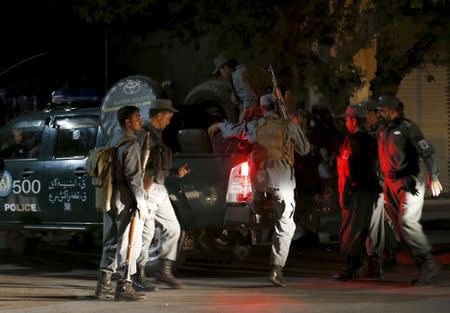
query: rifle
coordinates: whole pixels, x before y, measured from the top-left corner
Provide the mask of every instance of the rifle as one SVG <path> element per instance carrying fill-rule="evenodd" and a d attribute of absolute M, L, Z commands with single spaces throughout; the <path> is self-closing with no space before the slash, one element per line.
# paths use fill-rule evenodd
<path fill-rule="evenodd" d="M 136 239 L 136 226 L 139 219 L 137 215 L 137 209 L 135 209 L 132 215 L 128 239 L 128 243 L 126 260 L 123 274 L 123 278 L 131 282 L 130 264 L 132 260 L 134 247 Z M 141 165 L 142 173 L 144 173 L 150 156 L 150 136 L 149 131 L 146 131 L 145 139 L 143 147 L 141 151 Z M 145 188 L 146 181 L 145 180 L 145 174 L 144 175 L 144 188 L 146 192 L 150 188 Z"/>
<path fill-rule="evenodd" d="M 277 79 L 273 70 L 272 66 L 270 64 L 269 69 L 269 71 L 272 77 L 273 89 L 273 94 L 275 98 L 275 100 L 277 104 L 278 109 L 283 118 L 283 119 L 287 120 L 288 118 L 286 107 L 285 103 L 284 98 L 278 85 Z"/>

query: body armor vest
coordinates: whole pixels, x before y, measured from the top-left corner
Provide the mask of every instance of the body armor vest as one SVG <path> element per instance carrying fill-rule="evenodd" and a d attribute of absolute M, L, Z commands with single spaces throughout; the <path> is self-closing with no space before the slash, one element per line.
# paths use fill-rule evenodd
<path fill-rule="evenodd" d="M 257 123 L 256 140 L 253 150 L 253 159 L 261 165 L 266 161 L 271 160 L 287 160 L 290 165 L 293 165 L 294 158 L 293 143 L 287 140 L 287 121 L 283 120 L 280 118 L 260 118 Z"/>

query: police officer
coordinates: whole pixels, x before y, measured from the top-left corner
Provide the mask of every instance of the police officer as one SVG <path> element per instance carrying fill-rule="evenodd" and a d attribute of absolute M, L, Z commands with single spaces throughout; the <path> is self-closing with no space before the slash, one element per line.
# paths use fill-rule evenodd
<path fill-rule="evenodd" d="M 150 132 L 150 158 L 146 170 L 144 181 L 150 181 L 152 182 L 148 190 L 147 189 L 149 204 L 155 210 L 155 216 L 151 216 L 145 221 L 144 226 L 142 244 L 142 250 L 137 262 L 138 272 L 135 278 L 135 287 L 148 291 L 154 290 L 154 286 L 148 281 L 145 275 L 145 266 L 148 260 L 148 251 L 154 235 L 154 229 L 155 221 L 161 226 L 162 230 L 161 263 L 159 273 L 157 280 L 168 285 L 173 288 L 183 288 L 182 284 L 174 277 L 173 272 L 174 263 L 177 259 L 178 245 L 178 241 L 181 233 L 180 226 L 166 188 L 164 185 L 165 179 L 168 175 L 173 175 L 179 177 L 185 176 L 189 171 L 187 164 L 183 165 L 178 169 L 172 170 L 172 153 L 170 148 L 164 144 L 162 137 L 163 130 L 169 125 L 174 113 L 179 111 L 172 106 L 172 102 L 167 99 L 158 99 L 153 102 L 150 108 L 148 124 L 144 125 L 145 130 Z"/>
<path fill-rule="evenodd" d="M 340 149 L 339 157 L 337 159 L 339 201 L 341 208 L 342 216 L 340 234 L 341 253 L 347 257 L 347 265 L 344 270 L 333 275 L 333 279 L 342 280 L 356 279 L 363 267 L 363 257 L 365 253 L 365 245 L 373 210 L 376 205 L 380 189 L 377 172 L 376 140 L 367 133 L 365 127 L 366 110 L 362 104 L 348 106 L 345 113 L 345 123 L 348 133 Z"/>
<path fill-rule="evenodd" d="M 117 283 L 115 295 L 112 286 L 111 277 L 118 267 L 124 266 L 127 254 L 130 225 L 132 215 L 136 207 L 141 221 L 146 219 L 149 214 L 143 185 L 139 143 L 136 139 L 136 133 L 142 128 L 142 120 L 139 109 L 133 106 L 123 106 L 117 113 L 117 118 L 121 128 L 113 134 L 108 146 L 113 147 L 127 138 L 131 139 L 118 147 L 113 189 L 112 208 L 108 211 L 103 213 L 103 247 L 100 265 L 100 277 L 96 289 L 95 296 L 100 299 L 110 298 L 114 296 L 116 300 L 141 300 L 146 298 L 143 294 L 135 291 L 130 280 L 121 279 Z M 142 222 L 139 222 L 136 228 L 136 243 L 130 268 L 132 275 L 136 270 L 136 257 L 140 252 L 142 228 Z"/>
<path fill-rule="evenodd" d="M 396 239 L 398 238 L 393 229 L 389 217 L 385 215 L 385 206 L 383 190 L 382 187 L 378 196 L 377 202 L 372 215 L 369 231 L 369 236 L 366 242 L 366 249 L 368 256 L 367 268 L 369 276 L 381 278 L 382 276 L 383 258 L 383 254 L 386 253 L 387 257 L 387 261 L 386 265 L 392 265 L 395 261 L 395 249 L 397 245 Z M 377 110 L 378 112 L 378 102 L 370 99 L 362 102 L 363 106 L 367 110 L 366 121 L 366 128 L 368 132 L 373 138 L 378 139 L 378 132 L 380 125 Z M 378 164 L 378 175 L 381 187 L 384 185 L 383 175 L 382 174 Z"/>
<path fill-rule="evenodd" d="M 216 75 L 219 73 L 225 79 L 230 81 L 233 91 L 240 101 L 240 108 L 239 121 L 243 120 L 247 121 L 251 119 L 255 113 L 258 107 L 260 97 L 273 88 L 271 77 L 267 71 L 259 67 L 247 64 L 241 64 L 234 58 L 223 53 L 215 57 L 213 61 L 215 68 L 212 75 Z"/>
<path fill-rule="evenodd" d="M 419 274 L 412 284 L 427 284 L 438 274 L 440 266 L 431 256 L 431 247 L 422 229 L 420 221 L 424 201 L 425 183 L 419 169 L 419 157 L 423 160 L 427 171 L 429 184 L 433 196 L 438 196 L 443 189 L 438 179 L 438 168 L 435 158 L 435 151 L 429 142 L 425 139 L 417 125 L 402 116 L 402 103 L 394 96 L 386 95 L 379 98 L 379 115 L 383 125 L 379 131 L 378 144 L 378 150 L 381 167 L 385 179 L 384 190 L 384 195 L 386 203 L 386 209 L 400 238 L 411 251 L 419 268 Z"/>
<path fill-rule="evenodd" d="M 208 131 L 211 137 L 219 128 L 225 138 L 235 137 L 248 141 L 253 144 L 250 160 L 251 178 L 255 210 L 264 199 L 265 194 L 270 195 L 275 221 L 274 233 L 272 239 L 271 262 L 273 267 L 268 277 L 275 286 L 286 286 L 282 271 L 289 253 L 290 245 L 295 229 L 295 224 L 293 218 L 295 207 L 294 193 L 295 185 L 295 179 L 293 165 L 295 151 L 302 155 L 308 154 L 310 148 L 309 143 L 300 126 L 281 118 L 276 112 L 276 104 L 272 95 L 268 94 L 261 97 L 260 103 L 263 117 L 245 123 L 233 124 L 229 122 L 213 124 Z"/>

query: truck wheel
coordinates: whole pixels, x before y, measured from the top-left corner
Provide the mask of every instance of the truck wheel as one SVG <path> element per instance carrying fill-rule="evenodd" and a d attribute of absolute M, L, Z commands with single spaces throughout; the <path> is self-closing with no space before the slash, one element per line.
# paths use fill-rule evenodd
<path fill-rule="evenodd" d="M 236 242 L 233 246 L 232 252 L 235 262 L 241 262 L 247 259 L 251 253 L 252 247 L 252 246 L 248 244 L 244 244 L 240 242 Z"/>
<path fill-rule="evenodd" d="M 152 276 L 159 270 L 161 254 L 162 238 L 162 234 L 161 225 L 157 224 L 155 224 L 155 230 L 153 239 L 148 252 L 149 253 L 148 260 L 146 267 L 146 272 Z"/>
<path fill-rule="evenodd" d="M 205 252 L 209 259 L 213 261 L 216 259 L 222 262 L 231 263 L 238 263 L 243 261 L 250 255 L 251 251 L 251 245 L 237 235 L 237 236 L 231 235 L 229 240 L 223 242 L 220 238 L 220 233 L 214 232 L 208 232 L 201 238 L 201 244 Z"/>
<path fill-rule="evenodd" d="M 161 225 L 157 224 L 155 226 L 155 234 L 149 249 L 149 258 L 146 267 L 146 273 L 151 276 L 155 276 L 158 272 L 160 267 L 161 257 L 162 235 Z M 174 270 L 180 266 L 184 263 L 185 257 L 182 245 L 186 236 L 186 232 L 181 229 L 181 233 L 179 243 L 177 259 Z"/>
<path fill-rule="evenodd" d="M 24 254 L 26 246 L 26 241 L 24 233 L 23 233 L 19 231 L 9 231 L 6 233 L 5 240 L 5 244 L 6 248 L 10 250 L 15 254 L 21 255 Z"/>
<path fill-rule="evenodd" d="M 226 119 L 233 122 L 236 122 L 238 117 L 238 107 L 231 100 L 232 90 L 229 82 L 223 79 L 212 79 L 198 85 L 191 90 L 186 97 L 184 103 L 187 105 L 197 106 L 207 110 L 216 107 L 220 110 Z"/>

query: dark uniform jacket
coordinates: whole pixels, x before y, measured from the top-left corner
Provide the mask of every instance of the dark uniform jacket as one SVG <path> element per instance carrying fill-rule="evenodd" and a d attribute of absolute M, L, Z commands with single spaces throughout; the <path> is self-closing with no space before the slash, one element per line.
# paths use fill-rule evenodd
<path fill-rule="evenodd" d="M 108 144 L 109 147 L 115 146 L 125 138 L 133 139 L 121 145 L 117 150 L 117 160 L 116 169 L 114 175 L 114 181 L 116 182 L 113 186 L 113 204 L 119 213 L 125 209 L 132 210 L 136 204 L 139 209 L 147 209 L 147 207 L 143 185 L 140 156 L 141 152 L 140 147 L 135 135 L 119 128 L 113 135 Z"/>
<path fill-rule="evenodd" d="M 167 176 L 176 174 L 176 169 L 172 169 L 173 158 L 171 149 L 163 142 L 162 134 L 163 130 L 158 129 L 149 124 L 144 125 L 144 131 L 149 131 L 150 135 L 150 157 L 146 169 L 146 175 L 152 176 L 154 182 L 160 184 L 164 184 L 165 180 Z M 144 133 L 140 131 L 139 136 L 139 140 L 142 146 L 144 139 Z"/>
<path fill-rule="evenodd" d="M 386 179 L 395 180 L 419 175 L 420 170 L 419 165 L 419 157 L 423 159 L 426 168 L 431 181 L 437 180 L 439 172 L 437 163 L 434 156 L 435 151 L 429 142 L 425 139 L 418 126 L 411 121 L 403 117 L 399 117 L 392 121 L 388 124 L 380 128 L 378 136 L 378 149 L 381 167 L 383 173 Z"/>
<path fill-rule="evenodd" d="M 338 172 L 340 184 L 340 193 L 349 194 L 353 192 L 380 192 L 380 187 L 377 172 L 377 144 L 375 139 L 365 131 L 359 131 L 353 134 L 349 134 L 346 138 L 343 145 L 341 146 L 340 153 L 338 160 Z"/>

